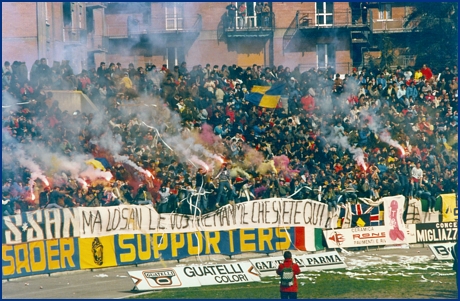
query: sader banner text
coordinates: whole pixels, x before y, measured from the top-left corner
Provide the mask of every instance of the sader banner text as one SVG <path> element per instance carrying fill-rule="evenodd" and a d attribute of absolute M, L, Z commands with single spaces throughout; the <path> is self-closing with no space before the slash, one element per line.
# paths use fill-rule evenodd
<path fill-rule="evenodd" d="M 297 200 L 273 198 L 269 199 L 241 203 L 233 206 L 227 205 L 213 212 L 199 216 L 176 214 L 158 214 L 151 206 L 125 206 L 84 208 L 80 206 L 80 237 L 97 237 L 116 234 L 143 234 L 166 233 L 181 233 L 199 231 L 222 230 L 229 230 L 247 228 L 259 228 L 299 226 L 317 228 L 324 228 L 327 218 L 327 205 L 316 201 L 308 200 Z"/>
<path fill-rule="evenodd" d="M 28 243 L 24 243 L 13 245 L 2 245 L 2 279 L 14 278 L 19 277 L 75 270 L 80 270 L 80 254 L 78 251 L 78 238 L 63 238 L 59 239 L 52 239 L 44 241 L 36 241 Z"/>
<path fill-rule="evenodd" d="M 322 241 L 322 229 L 308 231 L 303 227 L 283 227 L 277 228 L 240 229 L 225 231 L 216 231 L 177 233 L 149 234 L 126 234 L 89 238 L 66 238 L 35 241 L 11 245 L 2 245 L 2 279 L 6 279 L 27 276 L 82 269 L 91 269 L 156 262 L 164 260 L 179 260 L 193 256 L 201 256 L 218 254 L 227 255 L 237 255 L 242 253 L 251 252 L 267 254 L 289 249 L 312 251 L 323 250 L 323 246 L 314 244 Z"/>

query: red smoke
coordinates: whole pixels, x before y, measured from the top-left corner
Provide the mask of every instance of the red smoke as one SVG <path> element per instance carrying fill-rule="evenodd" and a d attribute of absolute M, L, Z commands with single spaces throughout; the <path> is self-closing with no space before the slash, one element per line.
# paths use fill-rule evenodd
<path fill-rule="evenodd" d="M 274 156 L 273 158 L 275 166 L 275 168 L 279 171 L 287 171 L 290 160 L 289 159 L 286 155 L 283 155 L 279 156 Z"/>
<path fill-rule="evenodd" d="M 205 123 L 205 124 L 202 125 L 202 130 L 199 136 L 202 141 L 209 145 L 213 145 L 214 143 L 220 139 L 220 137 L 216 136 L 213 132 L 213 130 L 211 126 L 210 125 Z"/>

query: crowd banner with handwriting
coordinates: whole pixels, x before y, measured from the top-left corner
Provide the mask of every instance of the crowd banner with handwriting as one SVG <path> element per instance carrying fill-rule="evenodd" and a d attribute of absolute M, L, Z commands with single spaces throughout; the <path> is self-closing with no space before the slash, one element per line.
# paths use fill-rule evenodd
<path fill-rule="evenodd" d="M 327 220 L 327 208 L 326 204 L 310 200 L 297 200 L 273 198 L 242 203 L 235 205 L 226 205 L 213 212 L 199 216 L 176 214 L 158 214 L 151 206 L 129 206 L 125 205 L 113 207 L 80 207 L 80 238 L 97 237 L 118 234 L 143 234 L 166 233 L 182 233 L 199 231 L 224 230 L 230 230 L 246 228 L 291 227 L 299 226 L 317 228 L 323 228 Z"/>

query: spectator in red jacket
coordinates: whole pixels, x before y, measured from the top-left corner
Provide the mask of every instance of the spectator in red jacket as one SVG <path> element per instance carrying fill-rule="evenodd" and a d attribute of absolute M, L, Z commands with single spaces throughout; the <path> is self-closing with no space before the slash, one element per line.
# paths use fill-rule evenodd
<path fill-rule="evenodd" d="M 304 109 L 306 111 L 309 113 L 312 113 L 315 109 L 315 101 L 314 97 L 315 95 L 315 91 L 311 88 L 308 90 L 309 94 L 301 98 L 301 102 Z"/>
<path fill-rule="evenodd" d="M 433 76 L 433 74 L 430 68 L 425 65 L 427 64 L 423 64 L 423 66 L 421 70 L 421 72 L 425 78 L 426 81 L 429 81 Z"/>
<path fill-rule="evenodd" d="M 29 97 L 34 94 L 34 90 L 31 86 L 30 87 L 28 82 L 26 82 L 22 85 L 24 86 L 20 89 L 20 94 L 23 95 L 25 94 L 29 96 Z"/>
<path fill-rule="evenodd" d="M 285 251 L 283 257 L 284 255 L 284 262 L 280 264 L 276 272 L 277 274 L 281 276 L 283 272 L 283 269 L 287 267 L 292 267 L 294 274 L 293 281 L 292 285 L 288 286 L 284 286 L 280 284 L 280 293 L 281 299 L 297 299 L 298 285 L 296 275 L 300 274 L 300 268 L 297 264 L 293 262 L 292 257 L 292 253 L 289 251 Z"/>

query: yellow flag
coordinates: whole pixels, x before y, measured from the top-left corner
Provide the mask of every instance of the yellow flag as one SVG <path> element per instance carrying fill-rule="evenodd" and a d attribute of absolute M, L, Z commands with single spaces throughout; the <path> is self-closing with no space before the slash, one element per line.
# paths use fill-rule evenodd
<path fill-rule="evenodd" d="M 81 269 L 86 269 L 108 267 L 118 266 L 117 265 L 115 254 L 114 239 L 114 235 L 110 236 L 91 238 L 79 238 L 80 260 L 80 265 Z"/>
<path fill-rule="evenodd" d="M 456 211 L 457 213 L 458 211 L 458 206 L 455 195 L 454 193 L 450 194 L 443 194 L 441 195 L 442 203 L 442 222 L 452 222 L 457 220 L 458 218 L 458 212 L 455 216 Z"/>

